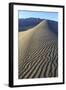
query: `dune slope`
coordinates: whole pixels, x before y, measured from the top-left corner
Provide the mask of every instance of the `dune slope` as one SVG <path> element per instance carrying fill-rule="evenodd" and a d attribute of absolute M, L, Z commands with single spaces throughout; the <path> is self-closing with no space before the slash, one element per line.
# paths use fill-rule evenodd
<path fill-rule="evenodd" d="M 57 77 L 58 75 L 58 38 L 52 30 L 51 31 L 48 23 L 47 20 L 44 20 L 41 22 L 36 26 L 31 29 L 27 30 L 28 31 L 19 32 L 18 47 L 18 72 L 19 70 L 18 75 L 19 75 L 18 78 L 21 79 L 36 78 L 40 78 L 53 77 Z"/>

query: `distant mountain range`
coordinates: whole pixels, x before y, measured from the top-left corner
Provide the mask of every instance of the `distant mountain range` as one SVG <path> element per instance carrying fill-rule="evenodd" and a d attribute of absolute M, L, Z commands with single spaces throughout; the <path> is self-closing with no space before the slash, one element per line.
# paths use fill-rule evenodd
<path fill-rule="evenodd" d="M 45 20 L 47 19 L 34 18 L 29 18 L 23 19 L 24 18 L 18 20 L 20 21 L 18 21 L 19 27 L 19 33 L 21 31 L 25 31 L 34 27 L 44 20 Z M 50 20 L 47 20 L 48 24 L 50 29 L 57 34 L 58 34 L 58 22 Z"/>

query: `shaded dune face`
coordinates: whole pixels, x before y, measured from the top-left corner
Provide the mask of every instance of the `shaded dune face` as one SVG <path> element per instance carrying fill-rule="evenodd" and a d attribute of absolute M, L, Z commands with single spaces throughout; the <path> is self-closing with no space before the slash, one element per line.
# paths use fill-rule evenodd
<path fill-rule="evenodd" d="M 53 32 L 52 31 L 50 28 L 48 23 L 47 20 L 44 20 L 41 22 L 36 26 L 31 29 L 27 30 L 28 31 L 19 32 L 18 41 L 18 78 L 21 79 L 36 78 L 42 78 L 57 77 L 58 75 L 58 39 L 57 35 Z"/>

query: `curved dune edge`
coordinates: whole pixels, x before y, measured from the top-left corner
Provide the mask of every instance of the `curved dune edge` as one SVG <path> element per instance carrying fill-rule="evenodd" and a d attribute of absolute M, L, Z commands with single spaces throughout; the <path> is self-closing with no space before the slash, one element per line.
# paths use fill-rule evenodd
<path fill-rule="evenodd" d="M 39 78 L 50 77 L 57 77 L 58 75 L 58 41 L 57 41 L 58 39 L 56 35 L 52 32 L 51 32 L 47 21 L 45 20 L 43 21 L 33 28 L 23 32 L 19 32 L 18 45 L 18 57 L 19 67 L 19 71 L 18 76 L 19 74 L 19 79 L 35 78 Z"/>

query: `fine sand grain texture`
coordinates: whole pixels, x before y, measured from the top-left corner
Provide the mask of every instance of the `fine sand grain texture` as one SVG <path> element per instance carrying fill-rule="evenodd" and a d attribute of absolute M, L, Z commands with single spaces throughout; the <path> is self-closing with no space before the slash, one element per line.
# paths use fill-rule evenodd
<path fill-rule="evenodd" d="M 52 31 L 49 27 L 49 25 L 47 21 L 48 20 L 44 20 L 42 21 L 37 25 L 31 29 L 30 29 L 26 31 L 19 32 L 18 37 L 18 78 L 21 79 L 36 78 L 42 78 L 53 77 L 57 77 L 58 75 L 58 36 L 53 32 Z"/>

